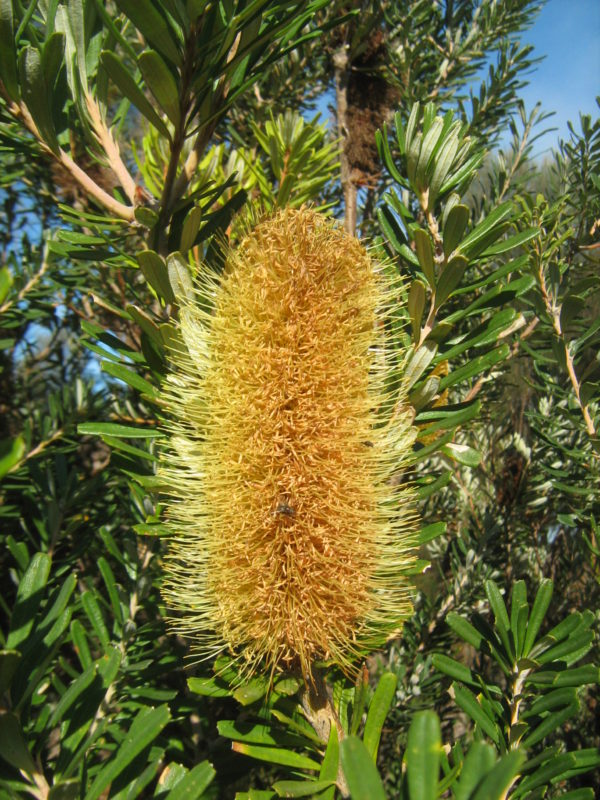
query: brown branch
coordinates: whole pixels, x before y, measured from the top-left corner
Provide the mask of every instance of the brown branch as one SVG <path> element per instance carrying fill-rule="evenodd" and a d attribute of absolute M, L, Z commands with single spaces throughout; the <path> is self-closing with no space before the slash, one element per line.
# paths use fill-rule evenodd
<path fill-rule="evenodd" d="M 343 45 L 333 56 L 336 91 L 336 106 L 338 135 L 341 141 L 340 159 L 341 179 L 345 204 L 344 229 L 351 235 L 355 235 L 357 220 L 357 188 L 352 179 L 350 165 L 347 153 L 347 144 L 349 137 L 349 130 L 347 121 L 348 103 L 349 55 L 347 46 Z"/>
<path fill-rule="evenodd" d="M 314 667 L 312 671 L 312 683 L 307 684 L 300 693 L 300 703 L 306 718 L 324 744 L 328 742 L 331 728 L 336 727 L 339 742 L 345 737 L 343 728 L 334 707 L 325 681 L 318 669 Z M 350 794 L 346 779 L 339 765 L 336 783 L 342 797 L 347 798 Z"/>
<path fill-rule="evenodd" d="M 539 257 L 538 276 L 542 298 L 547 312 L 550 318 L 554 331 L 561 341 L 564 349 L 567 372 L 574 392 L 577 403 L 581 411 L 587 431 L 590 437 L 596 437 L 596 429 L 587 404 L 584 404 L 581 398 L 581 385 L 577 376 L 575 368 L 574 360 L 570 352 L 569 347 L 563 332 L 560 319 L 561 307 L 556 305 L 554 298 L 550 296 L 546 285 L 541 257 L 538 252 Z"/>
<path fill-rule="evenodd" d="M 86 93 L 86 104 L 95 135 L 98 142 L 107 158 L 108 164 L 115 175 L 130 201 L 135 206 L 136 183 L 121 158 L 119 147 L 110 130 L 107 126 L 103 118 L 98 104 L 92 96 Z"/>
<path fill-rule="evenodd" d="M 64 432 L 64 428 L 59 428 L 47 439 L 41 442 L 24 456 L 19 465 L 32 458 L 38 455 L 42 452 L 55 441 L 63 436 Z"/>
<path fill-rule="evenodd" d="M 27 129 L 37 140 L 45 154 L 51 157 L 65 168 L 84 191 L 112 214 L 127 221 L 134 221 L 134 207 L 123 204 L 103 189 L 60 147 L 56 152 L 45 142 L 27 108 L 23 103 L 18 104 L 11 102 L 6 104 L 9 113 L 16 119 L 22 122 Z"/>
<path fill-rule="evenodd" d="M 199 133 L 179 175 L 172 177 L 172 183 L 167 194 L 163 193 L 169 211 L 183 195 L 187 189 L 197 169 L 201 159 L 215 130 L 218 120 L 218 116 L 214 114 L 214 118 L 203 125 Z M 215 94 L 215 104 L 217 108 L 227 97 L 230 83 L 222 78 L 220 89 Z M 241 30 L 237 35 L 231 47 L 227 57 L 228 66 L 236 55 L 241 39 Z"/>
<path fill-rule="evenodd" d="M 0 314 L 2 314 L 14 305 L 22 301 L 33 287 L 38 283 L 49 268 L 48 253 L 48 245 L 46 245 L 40 268 L 29 280 L 18 293 L 15 298 L 7 300 L 0 307 Z"/>

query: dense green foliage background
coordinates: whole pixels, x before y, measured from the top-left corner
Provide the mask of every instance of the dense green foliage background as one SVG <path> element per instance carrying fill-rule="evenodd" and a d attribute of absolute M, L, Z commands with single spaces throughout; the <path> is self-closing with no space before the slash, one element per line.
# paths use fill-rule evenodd
<path fill-rule="evenodd" d="M 205 0 L 0 0 L 0 240 L 0 497 L 2 652 L 0 656 L 0 796 L 62 799 L 318 796 L 433 798 L 593 798 L 598 791 L 598 613 L 600 593 L 598 390 L 599 384 L 600 120 L 582 116 L 546 162 L 531 161 L 532 145 L 549 121 L 539 108 L 526 112 L 518 96 L 535 56 L 519 39 L 542 5 L 532 0 L 364 2 Z M 178 299 L 188 292 L 195 270 L 222 268 L 224 242 L 236 243 L 251 203 L 267 209 L 307 202 L 332 214 L 369 240 L 405 278 L 406 294 L 389 315 L 390 339 L 411 353 L 395 379 L 408 389 L 419 433 L 409 478 L 419 489 L 423 525 L 414 616 L 386 650 L 369 656 L 355 688 L 332 670 L 326 677 L 339 727 L 325 740 L 311 727 L 301 684 L 293 675 L 236 688 L 230 664 L 188 664 L 185 643 L 167 634 L 161 598 L 161 496 L 154 469 L 162 416 L 160 387 L 177 334 Z M 314 99 L 329 91 L 336 134 L 312 118 Z"/>

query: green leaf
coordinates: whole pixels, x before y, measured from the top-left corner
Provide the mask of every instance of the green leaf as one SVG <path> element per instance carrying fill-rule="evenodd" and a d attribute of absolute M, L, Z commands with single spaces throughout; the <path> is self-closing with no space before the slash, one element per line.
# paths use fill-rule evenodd
<path fill-rule="evenodd" d="M 385 720 L 395 696 L 397 681 L 396 675 L 390 672 L 382 674 L 370 703 L 365 724 L 363 739 L 366 750 L 370 755 L 374 762 L 376 761 L 381 733 Z"/>
<path fill-rule="evenodd" d="M 421 193 L 427 186 L 426 173 L 439 143 L 444 125 L 442 117 L 436 117 L 427 131 L 424 135 L 415 171 L 415 182 L 417 190 Z M 430 203 L 428 207 L 432 208 Z M 442 185 L 440 180 L 439 185 Z"/>
<path fill-rule="evenodd" d="M 103 579 L 110 599 L 111 605 L 115 619 L 119 625 L 123 625 L 124 622 L 118 590 L 113 572 L 107 560 L 102 556 L 98 559 L 97 564 Z"/>
<path fill-rule="evenodd" d="M 419 262 L 413 251 L 407 246 L 404 235 L 399 226 L 398 222 L 394 217 L 392 210 L 389 207 L 385 206 L 377 210 L 377 216 L 382 232 L 396 253 L 400 254 L 409 264 L 419 267 Z"/>
<path fill-rule="evenodd" d="M 48 800 L 78 800 L 81 795 L 81 790 L 80 781 L 77 779 L 72 779 L 58 783 L 52 786 L 48 795 Z"/>
<path fill-rule="evenodd" d="M 119 8 L 131 21 L 149 43 L 174 64 L 178 66 L 182 63 L 182 56 L 165 19 L 150 0 L 116 0 L 116 4 Z"/>
<path fill-rule="evenodd" d="M 541 583 L 538 589 L 531 612 L 528 623 L 522 653 L 523 657 L 527 657 L 536 641 L 536 638 L 550 603 L 553 591 L 553 582 L 549 579 L 544 579 Z"/>
<path fill-rule="evenodd" d="M 273 725 L 229 720 L 219 720 L 217 724 L 217 729 L 220 735 L 236 741 L 262 745 L 291 746 L 302 744 L 302 739 L 295 734 L 291 734 Z"/>
<path fill-rule="evenodd" d="M 208 761 L 203 761 L 195 766 L 180 779 L 176 783 L 164 800 L 198 800 L 208 787 L 216 775 L 216 771 Z"/>
<path fill-rule="evenodd" d="M 492 741 L 499 747 L 502 740 L 501 732 L 496 722 L 489 717 L 484 710 L 473 693 L 465 687 L 453 683 L 452 687 L 456 704 L 471 717 L 471 718 Z"/>
<path fill-rule="evenodd" d="M 414 340 L 418 341 L 420 337 L 420 328 L 426 301 L 426 291 L 425 286 L 422 281 L 417 279 L 412 282 L 407 299 L 407 304 L 412 326 Z"/>
<path fill-rule="evenodd" d="M 115 779 L 133 760 L 140 753 L 155 739 L 170 719 L 170 713 L 166 704 L 155 708 L 145 708 L 139 711 L 132 723 L 127 734 L 112 757 L 97 775 L 86 795 L 86 800 L 98 800 L 105 790 Z"/>
<path fill-rule="evenodd" d="M 453 408 L 448 406 L 441 409 L 433 409 L 429 411 L 420 412 L 417 418 L 417 424 L 429 423 L 424 430 L 424 434 L 429 435 L 440 430 L 446 430 L 456 428 L 464 423 L 469 421 L 478 415 L 481 407 L 480 400 L 473 403 L 464 404 L 458 407 Z"/>
<path fill-rule="evenodd" d="M 410 357 L 404 369 L 403 376 L 403 382 L 406 388 L 410 389 L 419 379 L 431 363 L 436 355 L 438 347 L 434 342 L 426 341 L 416 349 Z"/>
<path fill-rule="evenodd" d="M 233 697 L 243 706 L 249 705 L 263 698 L 269 689 L 269 683 L 267 679 L 262 677 L 258 677 L 251 680 L 244 685 L 236 689 L 233 693 Z"/>
<path fill-rule="evenodd" d="M 319 781 L 335 781 L 338 775 L 339 763 L 339 741 L 336 725 L 331 725 L 327 747 L 324 755 L 319 774 Z M 323 792 L 321 800 L 334 800 L 335 794 L 335 785 Z"/>
<path fill-rule="evenodd" d="M 144 276 L 160 298 L 166 303 L 172 303 L 174 300 L 173 290 L 169 278 L 167 267 L 164 261 L 158 254 L 151 250 L 146 250 L 137 253 L 137 259 Z"/>
<path fill-rule="evenodd" d="M 472 468 L 478 466 L 481 461 L 481 453 L 466 445 L 451 442 L 443 446 L 441 450 L 445 455 L 458 463 Z"/>
<path fill-rule="evenodd" d="M 0 711 L 0 757 L 6 761 L 12 767 L 26 772 L 31 775 L 36 774 L 37 770 L 24 738 L 19 721 L 16 715 L 8 711 Z"/>
<path fill-rule="evenodd" d="M 411 800 L 435 800 L 437 796 L 438 777 L 442 752 L 440 723 L 436 714 L 432 711 L 423 711 L 415 714 L 408 732 L 408 737 L 404 760 L 406 767 L 408 786 Z"/>
<path fill-rule="evenodd" d="M 2 650 L 0 653 L 0 698 L 9 689 L 13 678 L 19 665 L 21 658 L 21 653 L 16 650 Z"/>
<path fill-rule="evenodd" d="M 11 617 L 10 632 L 6 641 L 6 648 L 10 650 L 15 649 L 27 640 L 31 632 L 37 612 L 41 602 L 43 589 L 46 585 L 49 576 L 51 564 L 51 558 L 45 553 L 36 553 L 31 560 L 27 569 L 18 586 L 16 600 Z"/>
<path fill-rule="evenodd" d="M 549 663 L 548 662 L 561 660 L 570 661 L 567 657 L 581 650 L 587 651 L 591 645 L 595 637 L 593 631 L 586 631 L 575 635 L 571 636 L 564 641 L 536 656 L 536 661 L 542 665 Z"/>
<path fill-rule="evenodd" d="M 376 767 L 369 752 L 361 740 L 354 736 L 348 736 L 341 741 L 340 748 L 340 754 L 342 770 L 347 782 L 352 800 L 385 800 L 385 793 Z"/>
<path fill-rule="evenodd" d="M 87 590 L 82 594 L 81 599 L 82 606 L 98 638 L 105 649 L 110 645 L 110 638 L 98 603 L 94 594 L 91 590 Z"/>
<path fill-rule="evenodd" d="M 226 684 L 215 677 L 204 678 L 194 677 L 188 679 L 187 683 L 190 691 L 203 696 L 214 697 L 231 697 L 232 691 Z"/>
<path fill-rule="evenodd" d="M 448 298 L 457 287 L 461 280 L 468 265 L 468 261 L 462 254 L 456 254 L 448 263 L 439 277 L 435 294 L 435 306 L 437 310 Z"/>
<path fill-rule="evenodd" d="M 55 726 L 63 717 L 68 710 L 77 700 L 84 691 L 91 685 L 95 678 L 97 673 L 97 666 L 95 663 L 90 666 L 71 683 L 56 705 L 48 721 L 48 726 Z"/>
<path fill-rule="evenodd" d="M 559 707 L 567 706 L 575 701 L 577 697 L 576 689 L 572 687 L 566 687 L 568 688 L 558 689 L 537 698 L 526 712 L 521 713 L 520 717 L 525 720 L 549 710 Z"/>
<path fill-rule="evenodd" d="M 507 358 L 510 352 L 510 348 L 507 344 L 503 344 L 498 347 L 494 348 L 484 355 L 473 358 L 464 366 L 449 372 L 449 374 L 440 380 L 439 389 L 441 391 L 454 385 L 468 380 L 478 374 L 488 371 L 494 366 Z"/>
<path fill-rule="evenodd" d="M 369 674 L 365 664 L 360 669 L 354 689 L 354 693 L 352 703 L 352 712 L 351 725 L 349 731 L 350 735 L 356 735 L 360 726 L 365 708 L 369 686 Z"/>
<path fill-rule="evenodd" d="M 507 201 L 491 211 L 489 215 L 472 230 L 463 240 L 458 247 L 459 251 L 469 258 L 474 258 L 489 247 L 493 241 L 499 237 L 503 231 L 503 223 L 511 217 L 513 213 L 513 209 L 512 202 Z"/>
<path fill-rule="evenodd" d="M 524 761 L 524 754 L 518 750 L 514 750 L 500 758 L 489 774 L 484 779 L 477 789 L 471 800 L 504 800 L 508 789 L 516 778 Z"/>
<path fill-rule="evenodd" d="M 8 267 L 2 267 L 0 270 L 0 305 L 3 303 L 12 285 L 13 281 L 12 274 Z M 4 0 L 0 0 L 1 3 Z"/>
<path fill-rule="evenodd" d="M 482 258 L 505 253 L 535 238 L 539 237 L 540 233 L 539 229 L 535 228 L 530 228 L 526 230 L 509 237 L 501 242 L 486 249 L 481 255 Z"/>
<path fill-rule="evenodd" d="M 524 748 L 528 748 L 533 746 L 541 741 L 547 736 L 555 731 L 560 730 L 566 720 L 575 715 L 578 711 L 580 707 L 578 699 L 565 708 L 559 711 L 549 714 L 543 720 L 529 735 L 524 737 L 521 743 Z"/>
<path fill-rule="evenodd" d="M 425 276 L 431 287 L 435 289 L 436 284 L 435 273 L 433 247 L 429 234 L 421 228 L 417 228 L 414 232 L 414 239 L 418 261 Z"/>
<path fill-rule="evenodd" d="M 456 156 L 460 146 L 458 131 L 461 123 L 456 123 L 448 130 L 446 124 L 446 132 L 444 140 L 435 156 L 434 165 L 429 184 L 428 203 L 428 208 L 433 209 L 436 200 L 442 187 L 446 182 L 449 174 L 455 162 Z"/>
<path fill-rule="evenodd" d="M 11 99 L 15 101 L 19 100 L 19 90 L 17 72 L 17 64 L 15 42 L 15 34 L 13 14 L 13 4 L 12 0 L 0 0 L 0 77 Z M 2 298 L 0 294 L 0 303 L 2 302 Z"/>
<path fill-rule="evenodd" d="M 159 222 L 159 215 L 155 210 L 147 206 L 141 205 L 134 208 L 134 219 L 149 230 L 153 230 Z"/>
<path fill-rule="evenodd" d="M 600 668 L 592 665 L 587 665 L 577 668 L 570 667 L 561 671 L 552 670 L 536 672 L 527 677 L 527 682 L 536 686 L 552 686 L 556 688 L 574 686 L 576 687 L 600 682 Z"/>
<path fill-rule="evenodd" d="M 449 676 L 459 681 L 473 685 L 477 685 L 472 672 L 470 668 L 463 664 L 441 653 L 435 653 L 432 657 L 432 663 L 435 668 L 444 674 Z"/>
<path fill-rule="evenodd" d="M 167 266 L 169 282 L 171 286 L 175 298 L 178 303 L 184 300 L 192 301 L 194 298 L 194 290 L 189 268 L 181 253 L 176 252 L 167 256 Z"/>
<path fill-rule="evenodd" d="M 101 436 L 105 435 L 117 437 L 130 438 L 158 438 L 164 435 L 159 431 L 155 429 L 137 427 L 115 423 L 93 422 L 88 422 L 79 424 L 77 429 L 78 433 L 84 435 L 97 435 Z"/>
<path fill-rule="evenodd" d="M 447 526 L 447 522 L 437 522 L 426 526 L 420 530 L 418 540 L 419 545 L 427 543 L 442 535 L 446 532 Z"/>
<path fill-rule="evenodd" d="M 137 373 L 121 364 L 108 361 L 102 361 L 101 366 L 103 371 L 115 377 L 144 394 L 153 397 L 157 395 L 157 389 L 148 381 L 143 378 Z"/>
<path fill-rule="evenodd" d="M 36 48 L 27 45 L 19 55 L 19 72 L 23 98 L 38 129 L 43 140 L 53 152 L 58 152 L 59 146 L 55 131 L 50 108 L 51 93 L 46 84 L 40 53 Z"/>
<path fill-rule="evenodd" d="M 473 792 L 484 776 L 490 772 L 496 761 L 496 752 L 492 746 L 484 742 L 476 741 L 471 746 L 465 758 L 461 771 L 459 781 L 453 788 L 454 800 L 469 800 Z"/>
<path fill-rule="evenodd" d="M 138 58 L 138 64 L 147 86 L 157 101 L 159 105 L 176 128 L 180 124 L 179 90 L 171 72 L 157 52 L 150 50 L 145 50 Z"/>
<path fill-rule="evenodd" d="M 258 760 L 299 769 L 320 770 L 320 764 L 304 755 L 295 752 L 291 750 L 254 745 L 240 742 L 232 742 L 232 748 L 234 751 Z"/>
<path fill-rule="evenodd" d="M 0 440 L 0 479 L 18 465 L 25 455 L 26 445 L 23 437 L 18 436 L 13 438 Z"/>
<path fill-rule="evenodd" d="M 529 607 L 527 603 L 527 594 L 526 585 L 523 580 L 519 580 L 513 586 L 511 597 L 511 604 L 510 627 L 515 642 L 516 658 L 520 659 L 522 655 L 522 648 L 524 643 L 526 628 L 529 612 Z"/>
<path fill-rule="evenodd" d="M 313 797 L 332 786 L 335 787 L 335 781 L 326 780 L 328 781 L 319 780 L 317 781 L 279 781 L 273 784 L 273 788 L 279 797 L 289 798 L 304 797 Z M 324 794 L 319 796 L 323 798 Z"/>
<path fill-rule="evenodd" d="M 445 258 L 448 258 L 460 243 L 468 222 L 470 214 L 468 206 L 461 204 L 455 204 L 449 212 L 443 228 L 443 245 Z"/>
<path fill-rule="evenodd" d="M 158 131 L 170 142 L 171 136 L 168 127 L 149 101 L 130 73 L 123 65 L 120 59 L 111 51 L 103 50 L 100 59 L 102 65 L 115 85 L 122 93 Z"/>
<path fill-rule="evenodd" d="M 510 632 L 510 624 L 505 604 L 499 589 L 493 581 L 489 580 L 484 582 L 484 585 L 487 597 L 495 617 L 495 629 L 501 641 L 507 655 L 510 661 L 515 662 L 516 656 L 514 644 L 514 640 Z"/>
<path fill-rule="evenodd" d="M 185 253 L 194 246 L 197 235 L 201 224 L 204 219 L 205 213 L 201 207 L 195 205 L 188 213 L 183 224 L 180 243 L 180 249 L 182 253 Z"/>

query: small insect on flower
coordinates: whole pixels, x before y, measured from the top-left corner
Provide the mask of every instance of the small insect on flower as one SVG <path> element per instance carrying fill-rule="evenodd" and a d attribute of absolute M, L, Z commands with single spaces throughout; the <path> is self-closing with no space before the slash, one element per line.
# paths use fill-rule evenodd
<path fill-rule="evenodd" d="M 314 663 L 327 660 L 350 672 L 356 660 L 396 633 L 411 612 L 409 573 L 415 562 L 417 524 L 412 490 L 400 480 L 415 438 L 398 370 L 404 356 L 392 342 L 387 315 L 398 300 L 400 287 L 359 242 L 317 212 L 305 209 L 281 211 L 257 225 L 228 256 L 222 277 L 199 276 L 196 297 L 182 301 L 179 328 L 183 344 L 172 351 L 172 370 L 164 394 L 172 419 L 160 469 L 169 494 L 166 524 L 170 532 L 163 593 L 167 604 L 178 613 L 172 627 L 189 638 L 196 652 L 207 655 L 225 650 L 239 658 L 240 672 L 247 676 L 258 668 L 297 671 L 310 679 Z"/>

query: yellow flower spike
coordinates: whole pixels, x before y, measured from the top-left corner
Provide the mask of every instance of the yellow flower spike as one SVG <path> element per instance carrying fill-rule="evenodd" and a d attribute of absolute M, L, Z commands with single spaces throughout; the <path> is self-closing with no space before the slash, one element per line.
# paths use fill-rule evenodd
<path fill-rule="evenodd" d="M 354 661 L 396 633 L 412 610 L 408 572 L 415 561 L 417 524 L 412 490 L 399 482 L 415 436 L 402 397 L 389 398 L 388 390 L 397 358 L 386 332 L 386 311 L 399 292 L 361 244 L 323 216 L 305 208 L 284 210 L 257 225 L 229 255 L 222 278 L 202 277 L 197 299 L 182 304 L 180 330 L 189 352 L 175 351 L 165 397 L 173 419 L 160 471 L 171 493 L 166 522 L 171 533 L 163 594 L 168 605 L 179 613 L 172 627 L 192 640 L 197 651 L 208 654 L 226 650 L 238 657 L 242 674 L 247 676 L 258 668 L 297 670 L 309 681 L 316 661 L 329 661 L 350 672 Z"/>

